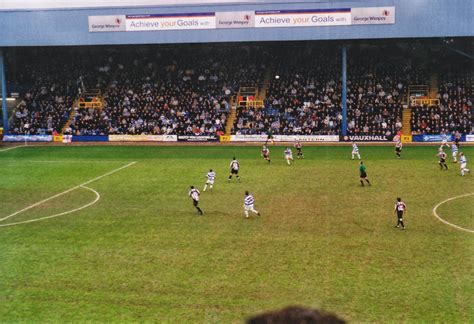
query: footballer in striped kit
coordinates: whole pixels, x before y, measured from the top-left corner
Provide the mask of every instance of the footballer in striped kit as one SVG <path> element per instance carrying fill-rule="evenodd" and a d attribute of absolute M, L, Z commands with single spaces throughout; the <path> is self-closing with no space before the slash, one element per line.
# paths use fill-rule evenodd
<path fill-rule="evenodd" d="M 358 147 L 355 141 L 354 143 L 353 141 L 352 146 L 352 160 L 354 160 L 354 157 L 357 156 L 360 161 L 361 157 L 362 156 L 360 156 Z"/>
<path fill-rule="evenodd" d="M 288 165 L 291 165 L 292 161 L 293 163 L 293 159 L 292 150 L 290 148 L 286 147 L 284 151 L 285 160 L 286 160 Z"/>
<path fill-rule="evenodd" d="M 260 215 L 260 214 L 254 207 L 255 200 L 253 196 L 247 191 L 245 192 L 244 205 L 244 209 L 245 217 L 248 218 L 249 216 L 249 211 L 250 211 L 257 214 L 259 217 Z"/>
<path fill-rule="evenodd" d="M 467 159 L 463 152 L 461 152 L 460 155 L 460 168 L 461 176 L 464 176 L 466 171 L 470 173 L 470 169 L 467 168 Z"/>
<path fill-rule="evenodd" d="M 209 189 L 212 189 L 215 181 L 216 175 L 216 174 L 211 168 L 207 174 L 207 180 L 203 189 L 204 193 L 207 189 L 209 185 Z"/>

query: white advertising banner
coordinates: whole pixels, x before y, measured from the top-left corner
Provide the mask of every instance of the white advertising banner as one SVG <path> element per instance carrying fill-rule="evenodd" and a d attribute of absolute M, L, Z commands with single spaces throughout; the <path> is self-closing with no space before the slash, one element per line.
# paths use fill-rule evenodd
<path fill-rule="evenodd" d="M 474 142 L 474 135 L 466 135 L 466 142 Z"/>
<path fill-rule="evenodd" d="M 216 28 L 246 28 L 255 27 L 254 11 L 241 11 L 239 12 L 216 12 Z"/>
<path fill-rule="evenodd" d="M 371 7 L 369 8 L 341 8 L 321 9 L 287 10 L 246 11 L 224 12 L 178 13 L 121 15 L 109 16 L 89 16 L 89 32 L 134 31 L 151 31 L 186 30 L 248 28 L 276 28 L 299 27 L 315 27 L 384 24 L 395 24 L 395 7 Z"/>
<path fill-rule="evenodd" d="M 327 9 L 305 10 L 287 10 L 265 11 L 255 11 L 255 27 L 259 28 L 272 27 L 307 27 L 326 26 L 351 25 L 351 8 L 341 8 L 339 9 Z"/>
<path fill-rule="evenodd" d="M 277 135 L 275 136 L 274 136 L 276 141 L 288 142 L 297 141 L 297 140 L 303 142 L 338 142 L 339 140 L 339 136 L 337 135 Z"/>
<path fill-rule="evenodd" d="M 231 135 L 231 137 L 230 141 L 233 142 L 264 142 L 266 141 L 268 136 L 266 135 Z"/>
<path fill-rule="evenodd" d="M 88 16 L 89 28 L 89 32 L 111 32 L 126 31 L 125 21 L 126 19 L 125 15 L 117 15 L 113 16 Z"/>
<path fill-rule="evenodd" d="M 391 24 L 395 24 L 395 7 L 372 7 L 370 8 L 352 8 L 351 13 L 352 18 L 351 23 L 353 25 Z"/>
<path fill-rule="evenodd" d="M 216 29 L 216 19 L 214 11 L 208 13 L 159 14 L 131 15 L 126 15 L 126 31 L 148 31 L 171 30 L 182 30 L 205 29 Z"/>
<path fill-rule="evenodd" d="M 307 142 L 339 142 L 339 135 L 273 135 L 273 140 L 276 142 L 292 142 L 296 141 Z M 231 135 L 231 142 L 263 142 L 267 141 L 268 135 Z"/>
<path fill-rule="evenodd" d="M 109 141 L 112 142 L 173 142 L 177 141 L 177 136 L 175 135 L 109 135 Z"/>

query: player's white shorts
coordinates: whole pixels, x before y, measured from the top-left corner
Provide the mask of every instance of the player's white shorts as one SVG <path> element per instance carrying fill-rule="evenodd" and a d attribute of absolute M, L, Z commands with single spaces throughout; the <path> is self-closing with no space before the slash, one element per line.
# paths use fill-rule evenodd
<path fill-rule="evenodd" d="M 447 141 L 448 140 L 443 140 L 441 145 L 443 146 L 447 145 L 445 146 L 448 146 Z"/>
<path fill-rule="evenodd" d="M 291 155 L 287 155 L 284 157 L 288 160 L 293 160 L 293 156 Z"/>
<path fill-rule="evenodd" d="M 465 169 L 467 167 L 467 163 L 461 163 L 460 166 L 461 169 Z"/>
<path fill-rule="evenodd" d="M 246 211 L 250 211 L 254 210 L 254 204 L 250 205 L 244 205 L 244 210 Z"/>
<path fill-rule="evenodd" d="M 358 149 L 357 152 L 355 149 L 354 151 L 353 149 L 352 154 L 354 154 L 354 155 L 359 153 Z"/>
<path fill-rule="evenodd" d="M 207 179 L 206 184 L 214 185 L 214 182 L 216 181 L 212 180 L 208 180 Z"/>
<path fill-rule="evenodd" d="M 452 156 L 453 158 L 457 157 L 458 152 L 452 152 Z"/>

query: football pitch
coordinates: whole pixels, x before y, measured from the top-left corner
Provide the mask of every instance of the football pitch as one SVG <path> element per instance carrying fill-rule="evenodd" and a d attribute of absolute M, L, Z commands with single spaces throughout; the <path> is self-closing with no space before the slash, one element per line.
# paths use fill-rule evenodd
<path fill-rule="evenodd" d="M 361 145 L 360 150 L 372 186 L 360 187 L 357 161 L 351 161 L 351 147 L 303 147 L 305 158 L 288 167 L 283 158 L 283 146 L 270 146 L 272 165 L 260 158 L 260 147 L 206 146 L 161 147 L 151 146 L 26 147 L 0 152 L 0 321 L 134 321 L 238 323 L 257 313 L 295 304 L 332 311 L 350 322 L 474 322 L 474 217 L 474 187 L 474 175 L 459 176 L 459 164 L 449 163 L 449 171 L 440 171 L 436 159 L 437 147 L 405 147 L 401 159 L 397 159 L 391 147 Z M 406 231 L 395 228 L 394 203 L 399 195 L 407 205 Z M 242 205 L 246 189 L 254 195 L 256 209 L 262 214 L 245 219 Z M 240 161 L 242 181 L 227 181 L 230 160 L 235 156 Z M 200 206 L 205 214 L 199 217 L 188 194 L 190 184 L 201 190 Z M 218 174 L 213 190 L 202 192 L 210 167 Z M 474 168 L 474 147 L 463 147 L 470 168 Z M 454 196 L 435 210 L 445 223 L 434 216 L 433 208 L 440 203 Z"/>

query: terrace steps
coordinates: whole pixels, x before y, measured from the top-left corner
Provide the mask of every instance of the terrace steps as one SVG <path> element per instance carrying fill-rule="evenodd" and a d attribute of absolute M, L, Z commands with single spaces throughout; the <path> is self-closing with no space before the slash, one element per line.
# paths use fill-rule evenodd
<path fill-rule="evenodd" d="M 270 86 L 270 84 L 274 74 L 274 70 L 273 66 L 271 66 L 267 69 L 266 70 L 263 82 L 258 92 L 258 97 L 257 95 L 258 100 L 263 101 L 266 99 L 266 95 L 268 90 Z"/>
<path fill-rule="evenodd" d="M 76 110 L 76 107 L 79 107 L 79 99 L 77 99 L 73 102 L 73 106 L 69 115 L 68 119 L 64 125 L 61 131 L 61 132 L 63 135 L 66 131 L 71 125 L 73 121 Z"/>
<path fill-rule="evenodd" d="M 411 133 L 411 119 L 412 109 L 410 108 L 406 108 L 403 110 L 402 121 L 402 133 L 405 135 L 410 135 Z"/>
<path fill-rule="evenodd" d="M 438 92 L 438 74 L 435 70 L 431 75 L 430 80 L 430 85 L 429 98 L 433 99 L 437 98 Z"/>
<path fill-rule="evenodd" d="M 236 109 L 235 105 L 231 105 L 231 110 L 229 114 L 226 122 L 225 131 L 225 135 L 229 135 L 230 136 L 231 134 L 235 119 L 236 119 Z"/>

